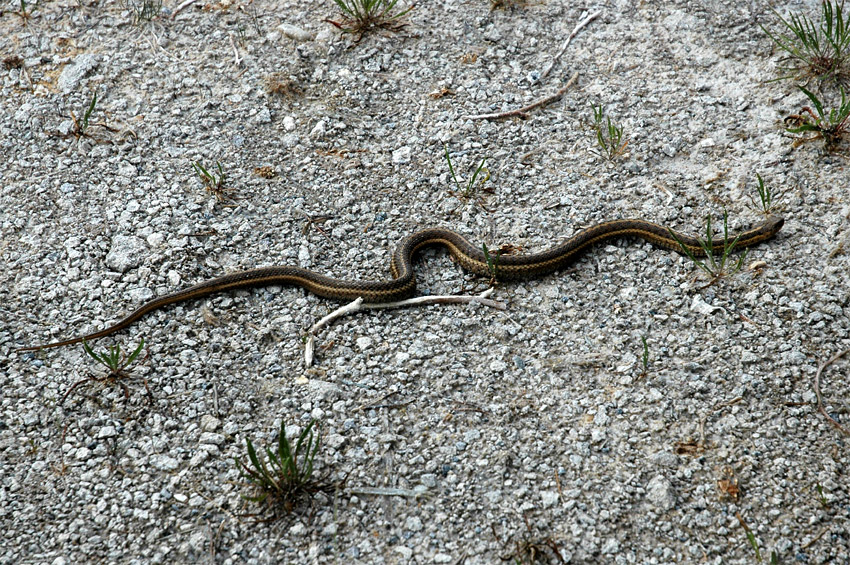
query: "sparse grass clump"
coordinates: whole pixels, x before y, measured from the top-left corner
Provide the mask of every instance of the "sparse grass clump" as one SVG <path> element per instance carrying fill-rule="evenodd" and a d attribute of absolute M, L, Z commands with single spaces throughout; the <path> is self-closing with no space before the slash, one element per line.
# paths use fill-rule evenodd
<path fill-rule="evenodd" d="M 603 105 L 596 106 L 591 105 L 593 113 L 593 122 L 590 127 L 596 133 L 596 139 L 599 151 L 592 151 L 596 154 L 609 160 L 612 160 L 625 154 L 626 149 L 628 145 L 628 141 L 624 136 L 624 128 L 616 124 L 609 116 L 605 115 Z"/>
<path fill-rule="evenodd" d="M 229 194 L 230 190 L 226 183 L 227 177 L 220 162 L 216 161 L 217 175 L 214 169 L 211 174 L 200 162 L 194 162 L 193 167 L 205 189 L 214 196 L 219 201 L 224 201 L 233 197 Z"/>
<path fill-rule="evenodd" d="M 845 83 L 850 76 L 850 30 L 844 18 L 844 0 L 839 1 L 825 0 L 821 3 L 821 19 L 816 23 L 803 14 L 791 14 L 787 20 L 774 10 L 774 13 L 781 23 L 779 31 L 773 32 L 762 26 L 763 31 L 784 51 L 788 53 L 787 64 L 782 71 L 789 73 L 781 78 L 807 79 L 812 78 L 824 79 L 829 78 L 835 79 L 838 83 Z"/>
<path fill-rule="evenodd" d="M 39 2 L 37 1 L 29 5 L 25 0 L 19 0 L 20 11 L 12 12 L 17 14 L 22 20 L 26 24 L 32 16 L 35 11 L 39 8 Z"/>
<path fill-rule="evenodd" d="M 642 345 L 641 366 L 641 370 L 640 377 L 643 378 L 647 376 L 648 372 L 649 362 L 650 358 L 649 353 L 649 349 L 647 341 L 646 336 L 641 336 Z"/>
<path fill-rule="evenodd" d="M 740 236 L 729 242 L 727 215 L 724 211 L 723 220 L 723 244 L 720 250 L 719 256 L 715 254 L 716 245 L 711 222 L 711 215 L 706 216 L 706 239 L 697 238 L 705 258 L 701 259 L 696 256 L 689 247 L 685 245 L 673 230 L 669 230 L 671 237 L 678 242 L 682 250 L 692 261 L 696 265 L 709 276 L 709 284 L 712 284 L 722 277 L 738 273 L 743 267 L 748 250 L 744 249 L 736 261 L 731 261 L 730 256 L 737 244 Z"/>
<path fill-rule="evenodd" d="M 455 173 L 454 167 L 449 154 L 448 146 L 444 145 L 445 156 L 451 176 L 457 189 L 457 194 L 463 198 L 467 199 L 473 196 L 474 192 L 477 187 L 481 187 L 490 179 L 490 173 L 484 166 L 486 162 L 486 156 L 480 163 L 471 177 L 467 181 L 464 187 L 458 179 Z M 481 173 L 483 173 L 481 180 L 477 179 Z M 476 186 L 476 180 L 480 181 Z"/>
<path fill-rule="evenodd" d="M 835 149 L 850 131 L 850 103 L 847 99 L 843 87 L 840 88 L 841 100 L 840 105 L 829 110 L 825 110 L 823 102 L 814 94 L 802 86 L 797 87 L 808 97 L 814 107 L 804 106 L 799 113 L 784 118 L 786 125 L 791 126 L 786 129 L 789 133 L 801 134 L 805 135 L 797 139 L 796 144 L 823 138 L 825 149 L 830 150 Z M 813 136 L 806 135 L 813 132 Z"/>
<path fill-rule="evenodd" d="M 498 277 L 498 270 L 501 253 L 500 249 L 491 252 L 486 244 L 482 244 L 482 249 L 487 265 L 490 278 L 490 285 L 493 286 L 496 284 Z"/>
<path fill-rule="evenodd" d="M 404 10 L 397 10 L 398 0 L 333 0 L 343 16 L 343 21 L 325 20 L 345 32 L 358 34 L 357 42 L 366 33 L 380 29 L 385 29 L 396 32 L 406 25 L 403 19 L 413 8 L 413 4 Z"/>
<path fill-rule="evenodd" d="M 781 197 L 780 192 L 776 191 L 765 185 L 764 181 L 758 172 L 756 175 L 758 183 L 757 192 L 759 199 L 759 204 L 755 200 L 750 194 L 750 199 L 757 208 L 760 208 L 760 212 L 766 215 L 771 215 L 781 210 L 783 206 L 778 201 Z"/>
<path fill-rule="evenodd" d="M 300 433 L 294 447 L 286 435 L 285 425 L 282 421 L 275 448 L 265 447 L 265 457 L 258 455 L 250 439 L 246 438 L 248 464 L 238 457 L 234 460 L 241 476 L 255 493 L 244 497 L 249 500 L 257 503 L 272 511 L 273 516 L 277 517 L 280 510 L 291 512 L 299 502 L 319 492 L 331 492 L 334 486 L 313 478 L 314 460 L 321 444 L 321 436 L 316 420 L 312 420 Z"/>
<path fill-rule="evenodd" d="M 119 384 L 124 391 L 125 399 L 129 399 L 129 389 L 124 381 L 131 378 L 129 368 L 138 358 L 144 347 L 144 339 L 141 339 L 140 343 L 129 355 L 121 351 L 120 344 L 112 346 L 100 353 L 96 352 L 85 340 L 82 344 L 85 353 L 100 365 L 108 370 L 108 374 L 104 376 L 98 376 L 92 375 L 75 383 L 68 390 L 61 399 L 60 404 L 63 404 L 67 397 L 78 387 L 89 382 L 96 382 L 110 384 Z M 149 398 L 151 397 L 146 381 L 143 381 Z"/>
<path fill-rule="evenodd" d="M 122 0 L 122 6 L 130 12 L 132 24 L 136 26 L 141 26 L 151 21 L 160 15 L 163 4 L 163 0 Z"/>

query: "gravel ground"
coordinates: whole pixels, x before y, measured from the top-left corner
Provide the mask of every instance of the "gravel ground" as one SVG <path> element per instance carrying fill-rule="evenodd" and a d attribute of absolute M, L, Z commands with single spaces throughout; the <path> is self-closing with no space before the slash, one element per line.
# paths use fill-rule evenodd
<path fill-rule="evenodd" d="M 818 142 L 794 147 L 781 122 L 806 102 L 791 81 L 771 82 L 781 58 L 757 24 L 774 22 L 768 2 L 719 0 L 585 3 L 550 0 L 492 10 L 486 0 L 422 2 L 401 31 L 370 34 L 357 43 L 322 19 L 337 16 L 330 0 L 198 3 L 177 13 L 173 2 L 152 22 L 133 25 L 133 11 L 120 2 L 44 1 L 27 22 L 9 10 L 0 16 L 0 51 L 5 59 L 0 100 L 0 466 L 0 562 L 431 563 L 496 563 L 503 557 L 570 563 L 757 563 L 744 523 L 767 561 L 774 550 L 780 563 L 849 563 L 848 440 L 817 411 L 813 382 L 819 364 L 850 346 L 848 153 L 825 154 Z M 534 251 L 600 220 L 641 216 L 693 234 L 727 209 L 734 231 L 757 223 L 756 173 L 782 195 L 786 225 L 776 238 L 751 249 L 745 270 L 709 286 L 689 259 L 628 239 L 600 246 L 566 272 L 496 289 L 508 311 L 459 304 L 363 313 L 342 319 L 320 335 L 316 367 L 302 366 L 302 332 L 336 305 L 292 287 L 231 292 L 157 311 L 109 342 L 131 347 L 144 335 L 147 353 L 124 384 L 89 381 L 62 399 L 76 381 L 104 373 L 76 346 L 19 355 L 13 348 L 96 330 L 156 295 L 241 268 L 288 263 L 347 278 L 386 278 L 389 251 L 401 237 L 425 226 L 448 226 L 493 247 L 509 243 Z M 325 434 L 316 470 L 346 485 L 272 522 L 257 521 L 232 459 L 245 455 L 245 437 L 267 445 L 282 422 L 294 434 L 314 417 Z M 418 263 L 420 293 L 470 292 L 485 287 L 435 250 Z M 627 155 L 610 163 L 593 154 L 590 103 L 601 103 L 628 135 Z M 848 361 L 839 360 L 820 379 L 831 416 L 848 426 Z M 558 90 L 575 71 L 579 81 L 560 101 L 535 110 L 526 120 L 472 121 L 466 115 L 514 109 Z M 464 178 L 486 156 L 489 179 L 468 198 L 453 191 L 442 144 Z M 205 190 L 191 167 L 198 161 L 227 173 L 224 201 Z M 541 75 L 585 11 L 602 14 L 579 33 L 550 75 Z M 816 13 L 817 1 L 772 3 L 777 10 Z M 98 94 L 85 137 L 75 135 L 89 104 Z M 643 337 L 650 359 L 643 370 Z"/>

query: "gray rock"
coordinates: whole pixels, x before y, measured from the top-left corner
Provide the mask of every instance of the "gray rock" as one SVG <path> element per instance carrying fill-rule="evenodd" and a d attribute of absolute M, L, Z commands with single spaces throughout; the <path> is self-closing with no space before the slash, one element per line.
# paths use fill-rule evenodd
<path fill-rule="evenodd" d="M 122 273 L 139 266 L 142 262 L 148 250 L 147 246 L 143 240 L 135 236 L 116 235 L 112 240 L 110 250 L 105 259 L 106 265 L 113 270 Z"/>
<path fill-rule="evenodd" d="M 77 56 L 73 63 L 65 66 L 60 75 L 57 81 L 57 86 L 63 93 L 67 94 L 75 90 L 86 75 L 98 66 L 99 62 L 98 54 L 85 53 Z"/>
<path fill-rule="evenodd" d="M 661 475 L 657 475 L 649 481 L 646 487 L 646 493 L 647 499 L 652 505 L 660 510 L 665 511 L 672 509 L 676 503 L 676 498 L 674 490 L 668 479 Z"/>

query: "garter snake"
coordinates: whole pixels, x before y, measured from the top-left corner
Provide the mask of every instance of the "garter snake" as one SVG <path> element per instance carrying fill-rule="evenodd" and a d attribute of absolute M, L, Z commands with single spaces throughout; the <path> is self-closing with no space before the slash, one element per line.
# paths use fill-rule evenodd
<path fill-rule="evenodd" d="M 390 266 L 393 278 L 389 280 L 348 281 L 328 277 L 303 268 L 291 266 L 277 266 L 258 268 L 221 276 L 146 302 L 118 322 L 102 330 L 72 339 L 41 345 L 24 347 L 17 351 L 28 351 L 63 346 L 104 337 L 126 328 L 151 312 L 165 306 L 229 290 L 272 285 L 298 285 L 319 296 L 339 300 L 349 300 L 361 297 L 368 303 L 388 303 L 407 298 L 415 292 L 416 283 L 412 260 L 420 249 L 432 246 L 444 246 L 464 270 L 481 275 L 491 275 L 491 265 L 482 248 L 478 248 L 457 232 L 441 228 L 429 228 L 405 237 L 392 253 Z M 560 244 L 545 251 L 528 255 L 500 255 L 495 264 L 496 275 L 499 280 L 514 280 L 538 277 L 557 270 L 571 263 L 591 246 L 610 239 L 622 237 L 637 237 L 659 247 L 681 252 L 684 245 L 694 256 L 705 257 L 705 251 L 697 238 L 675 232 L 652 222 L 636 219 L 624 219 L 599 223 L 580 231 Z M 728 239 L 737 248 L 753 246 L 774 236 L 783 226 L 784 220 L 779 217 L 768 217 L 764 222 L 751 229 Z M 723 252 L 724 239 L 713 239 L 713 253 Z"/>

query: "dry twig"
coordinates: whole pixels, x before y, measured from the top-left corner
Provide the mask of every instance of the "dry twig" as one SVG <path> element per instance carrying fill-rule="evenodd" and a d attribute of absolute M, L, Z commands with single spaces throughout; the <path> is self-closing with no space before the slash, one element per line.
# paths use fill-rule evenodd
<path fill-rule="evenodd" d="M 571 41 L 583 27 L 587 25 L 601 14 L 601 11 L 597 11 L 579 22 L 569 36 L 560 50 L 542 73 L 541 78 L 545 78 L 551 71 L 555 64 L 559 61 L 561 56 L 563 55 Z"/>
<path fill-rule="evenodd" d="M 240 58 L 238 49 L 236 45 L 232 34 L 228 34 L 230 43 L 232 48 L 234 52 L 234 62 L 237 67 L 241 65 L 242 59 Z"/>
<path fill-rule="evenodd" d="M 575 72 L 565 86 L 560 89 L 554 94 L 534 102 L 524 107 L 517 109 L 500 113 L 484 114 L 466 116 L 462 119 L 479 120 L 488 120 L 501 119 L 509 117 L 517 116 L 524 119 L 528 118 L 527 112 L 540 106 L 546 105 L 561 98 L 565 92 L 571 88 L 577 79 L 579 73 Z"/>
<path fill-rule="evenodd" d="M 314 324 L 308 331 L 305 346 L 305 367 L 312 366 L 315 344 L 315 334 L 336 319 L 361 310 L 397 308 L 433 304 L 466 303 L 479 303 L 483 305 L 505 311 L 506 307 L 503 303 L 488 298 L 494 289 L 490 288 L 480 294 L 475 296 L 442 295 L 432 296 L 422 296 L 396 302 L 375 304 L 363 303 L 362 297 L 333 311 Z"/>
<path fill-rule="evenodd" d="M 849 431 L 830 416 L 824 406 L 820 389 L 820 379 L 823 371 L 830 365 L 850 352 L 850 348 L 838 353 L 829 359 L 818 368 L 814 382 L 814 389 L 816 396 L 818 409 L 829 422 L 844 434 L 850 436 L 850 431 Z"/>
<path fill-rule="evenodd" d="M 180 12 L 189 6 L 190 6 L 197 0 L 185 0 L 172 12 L 171 19 L 175 19 Z"/>

